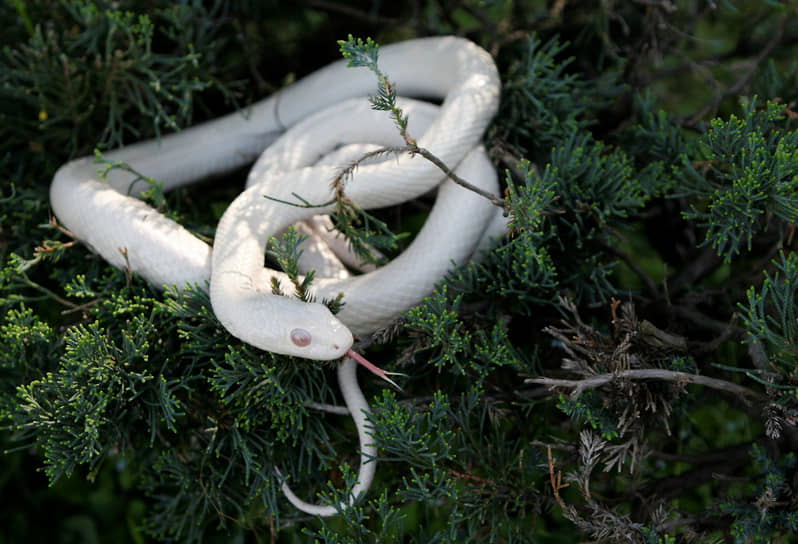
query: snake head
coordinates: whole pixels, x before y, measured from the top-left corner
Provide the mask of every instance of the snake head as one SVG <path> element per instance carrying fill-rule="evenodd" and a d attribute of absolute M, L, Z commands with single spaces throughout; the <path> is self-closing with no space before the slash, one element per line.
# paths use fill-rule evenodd
<path fill-rule="evenodd" d="M 331 360 L 341 358 L 353 344 L 353 337 L 349 329 L 334 316 L 326 306 L 316 303 L 302 304 L 302 313 L 296 313 L 294 317 L 287 318 L 280 324 L 286 339 L 282 343 L 285 347 L 284 354 L 305 358 L 319 360 Z"/>

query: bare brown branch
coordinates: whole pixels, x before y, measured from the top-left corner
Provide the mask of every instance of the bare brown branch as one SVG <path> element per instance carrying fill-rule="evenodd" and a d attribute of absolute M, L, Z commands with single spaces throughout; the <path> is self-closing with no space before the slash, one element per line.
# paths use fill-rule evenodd
<path fill-rule="evenodd" d="M 576 396 L 586 389 L 590 389 L 600 387 L 618 379 L 647 380 L 653 379 L 673 382 L 681 384 L 693 384 L 702 385 L 713 389 L 722 390 L 738 396 L 760 400 L 766 399 L 763 395 L 746 387 L 720 379 L 682 372 L 663 369 L 630 369 L 607 374 L 603 374 L 580 380 L 555 379 L 551 378 L 533 378 L 525 380 L 525 383 L 534 383 L 554 387 L 564 387 L 573 389 Z"/>

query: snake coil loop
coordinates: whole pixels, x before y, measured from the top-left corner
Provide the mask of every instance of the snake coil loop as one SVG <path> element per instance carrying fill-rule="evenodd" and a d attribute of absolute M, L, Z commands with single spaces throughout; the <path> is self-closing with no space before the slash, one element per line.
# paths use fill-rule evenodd
<path fill-rule="evenodd" d="M 255 160 L 245 189 L 226 210 L 217 228 L 213 248 L 138 199 L 143 188 L 129 192 L 132 175 L 116 170 L 101 180 L 90 156 L 72 161 L 59 168 L 51 186 L 51 207 L 67 228 L 114 266 L 129 268 L 157 286 L 209 285 L 213 311 L 229 333 L 256 347 L 278 353 L 319 360 L 335 360 L 351 353 L 353 335 L 366 335 L 383 326 L 430 294 L 436 282 L 455 264 L 468 260 L 495 223 L 496 209 L 486 200 L 444 178 L 438 167 L 419 157 L 401 156 L 361 166 L 346 187 L 347 196 L 362 209 L 395 205 L 439 187 L 436 204 L 414 242 L 389 264 L 355 277 L 322 245 L 305 253 L 322 255 L 322 262 L 303 266 L 320 270 L 310 293 L 318 299 L 344 294 L 345 307 L 334 317 L 325 306 L 270 294 L 274 277 L 284 293 L 292 293 L 293 285 L 282 272 L 264 268 L 263 257 L 268 238 L 294 224 L 331 209 L 307 209 L 281 204 L 263 196 L 291 201 L 295 194 L 312 203 L 329 202 L 332 196 L 329 183 L 341 165 L 376 146 L 403 145 L 388 115 L 371 110 L 365 97 L 375 92 L 375 81 L 368 71 L 347 69 L 343 60 L 319 70 L 249 108 L 162 138 L 133 144 L 106 154 L 106 159 L 128 163 L 138 171 L 164 182 L 164 191 L 234 170 Z M 443 100 L 440 106 L 405 99 L 399 104 L 410 119 L 409 130 L 425 148 L 481 189 L 495 193 L 498 187 L 495 172 L 479 142 L 497 108 L 501 87 L 491 55 L 464 38 L 442 37 L 408 41 L 380 48 L 380 66 L 403 94 Z M 347 505 L 313 505 L 300 500 L 284 482 L 283 491 L 293 504 L 305 512 L 324 516 L 336 514 L 369 488 L 376 468 L 376 447 L 369 443 L 366 418 L 369 408 L 356 380 L 354 360 L 346 356 L 337 373 L 346 408 L 356 422 L 361 448 L 361 466 Z"/>

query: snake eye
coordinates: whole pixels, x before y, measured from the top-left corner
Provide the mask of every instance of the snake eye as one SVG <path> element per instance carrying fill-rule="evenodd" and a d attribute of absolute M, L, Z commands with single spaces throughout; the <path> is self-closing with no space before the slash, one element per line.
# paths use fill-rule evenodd
<path fill-rule="evenodd" d="M 305 347 L 309 345 L 312 340 L 311 333 L 304 329 L 298 328 L 291 330 L 290 335 L 291 340 L 297 347 Z"/>

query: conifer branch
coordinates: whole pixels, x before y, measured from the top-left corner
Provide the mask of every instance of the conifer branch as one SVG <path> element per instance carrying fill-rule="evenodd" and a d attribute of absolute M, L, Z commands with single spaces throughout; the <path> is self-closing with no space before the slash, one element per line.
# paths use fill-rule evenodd
<path fill-rule="evenodd" d="M 350 227 L 350 221 L 365 212 L 360 211 L 345 195 L 345 182 L 350 178 L 357 166 L 367 159 L 387 153 L 407 152 L 412 156 L 418 154 L 433 163 L 450 179 L 459 185 L 489 200 L 492 204 L 504 208 L 506 204 L 503 199 L 479 188 L 455 174 L 453 170 L 428 150 L 418 146 L 417 141 L 408 132 L 408 117 L 397 104 L 398 95 L 396 86 L 378 66 L 378 54 L 379 46 L 370 37 L 364 41 L 359 38 L 355 39 L 350 33 L 347 40 L 339 40 L 338 44 L 343 57 L 349 60 L 348 67 L 366 67 L 374 73 L 378 81 L 378 94 L 369 98 L 374 110 L 389 112 L 401 136 L 407 145 L 403 148 L 385 147 L 365 154 L 339 172 L 331 182 L 337 204 L 336 216 L 345 235 L 356 252 L 370 262 L 363 243 L 358 240 L 357 233 Z"/>
<path fill-rule="evenodd" d="M 345 183 L 354 173 L 358 166 L 367 160 L 387 154 L 407 153 L 411 156 L 418 154 L 434 164 L 450 179 L 455 183 L 485 198 L 495 205 L 502 208 L 506 208 L 506 200 L 481 189 L 462 178 L 453 171 L 441 160 L 427 149 L 417 145 L 413 139 L 405 146 L 387 146 L 366 153 L 340 171 L 332 181 L 331 185 L 336 195 L 337 200 L 345 200 Z"/>
<path fill-rule="evenodd" d="M 355 17 L 398 24 L 372 30 L 380 35 L 463 34 L 497 54 L 503 89 L 499 110 L 487 136 L 494 157 L 510 170 L 505 198 L 514 234 L 442 279 L 431 296 L 376 336 L 378 362 L 397 361 L 411 373 L 406 395 L 361 382 L 370 405 L 369 434 L 380 450 L 379 478 L 366 497 L 331 521 L 296 514 L 282 497 L 276 465 L 304 499 L 339 502 L 357 475 L 343 466 L 359 464 L 359 445 L 328 365 L 277 356 L 246 346 L 226 333 L 213 314 L 208 292 L 198 287 L 161 293 L 137 276 L 115 269 L 49 222 L 48 187 L 56 168 L 72 157 L 127 143 L 224 114 L 233 89 L 246 89 L 246 104 L 287 83 L 282 74 L 254 69 L 271 57 L 298 74 L 313 69 L 304 51 L 317 51 L 319 34 L 346 34 L 352 24 L 327 2 L 184 2 L 142 11 L 132 2 L 12 2 L 0 9 L 0 104 L 1 127 L 0 178 L 10 189 L 0 193 L 0 413 L 5 445 L 0 467 L 1 506 L 10 519 L 24 519 L 43 499 L 53 504 L 51 524 L 4 524 L 8 541 L 57 541 L 73 528 L 64 516 L 93 496 L 97 505 L 137 500 L 130 520 L 82 507 L 81 528 L 121 544 L 146 539 L 187 544 L 210 540 L 315 540 L 322 543 L 416 540 L 611 542 L 775 542 L 795 535 L 798 459 L 798 262 L 794 232 L 798 223 L 796 106 L 798 33 L 788 2 L 738 3 L 611 2 L 554 2 L 547 8 L 520 1 L 376 3 Z M 235 189 L 181 190 L 167 201 L 208 238 Z M 384 109 L 401 135 L 394 153 L 418 153 L 389 75 L 380 73 L 372 106 Z M 346 186 L 341 182 L 341 224 L 353 224 L 350 237 L 394 239 L 371 218 L 346 205 Z M 709 104 L 724 114 L 695 129 L 683 126 L 674 104 Z M 692 74 L 670 63 L 711 68 L 717 88 L 689 84 Z M 55 495 L 28 471 L 15 470 L 37 462 L 50 481 L 74 475 Z M 350 52 L 362 66 L 377 66 L 377 44 L 366 39 Z M 541 40 L 525 30 L 558 30 L 581 39 L 572 44 Z M 291 240 L 278 250 L 291 270 L 297 248 Z M 412 211 L 404 222 L 414 230 L 426 210 Z M 663 285 L 643 272 L 663 269 Z M 555 357 L 562 363 L 562 375 L 548 372 Z M 316 207 L 294 195 L 287 204 Z M 741 23 L 758 32 L 736 32 Z"/>

